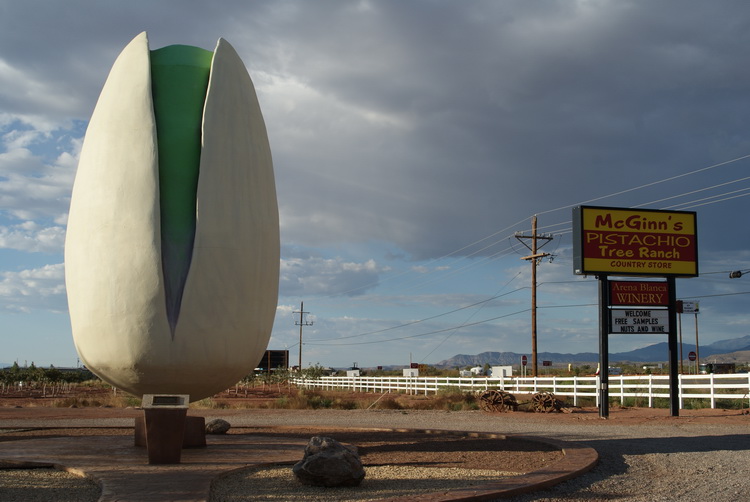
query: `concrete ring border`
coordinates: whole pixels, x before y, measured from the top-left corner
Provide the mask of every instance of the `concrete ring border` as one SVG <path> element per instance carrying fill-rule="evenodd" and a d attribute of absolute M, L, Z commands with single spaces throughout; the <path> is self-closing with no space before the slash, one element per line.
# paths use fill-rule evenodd
<path fill-rule="evenodd" d="M 594 449 L 576 443 L 535 436 L 454 430 L 397 428 L 381 428 L 319 427 L 315 429 L 320 433 L 337 431 L 384 432 L 456 435 L 463 434 L 472 437 L 480 437 L 499 439 L 518 439 L 547 444 L 563 452 L 563 458 L 544 468 L 525 474 L 497 480 L 468 489 L 458 489 L 383 499 L 392 502 L 446 502 L 490 500 L 542 490 L 585 473 L 592 469 L 598 463 L 598 454 Z M 15 460 L 13 464 L 29 466 L 49 466 L 80 475 L 85 475 L 85 470 L 65 466 L 64 463 L 31 461 L 25 462 Z M 268 429 L 279 432 L 300 430 L 300 426 L 254 426 L 241 429 Z M 214 480 L 224 476 L 248 468 L 244 466 L 224 471 L 215 476 Z M 263 462 L 254 466 L 275 464 Z"/>
<path fill-rule="evenodd" d="M 591 470 L 597 465 L 599 456 L 595 449 L 573 442 L 552 439 L 544 437 L 486 432 L 435 429 L 385 428 L 331 428 L 318 429 L 322 432 L 329 430 L 344 431 L 412 433 L 458 435 L 463 434 L 473 437 L 482 437 L 496 439 L 518 439 L 550 445 L 562 451 L 564 458 L 550 465 L 523 475 L 509 477 L 488 483 L 469 489 L 459 489 L 384 499 L 383 502 L 463 502 L 492 500 L 538 491 L 577 477 Z M 279 431 L 299 429 L 299 426 L 274 426 L 268 428 Z"/>

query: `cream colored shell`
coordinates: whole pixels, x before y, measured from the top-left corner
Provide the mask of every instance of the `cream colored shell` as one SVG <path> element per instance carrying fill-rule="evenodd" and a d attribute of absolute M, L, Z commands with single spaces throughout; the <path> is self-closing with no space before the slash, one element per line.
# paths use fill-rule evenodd
<path fill-rule="evenodd" d="M 278 213 L 270 147 L 253 85 L 243 63 L 231 45 L 220 38 L 214 54 L 204 110 L 202 148 L 198 186 L 196 236 L 178 323 L 172 338 L 167 320 L 161 258 L 156 130 L 152 105 L 148 39 L 142 32 L 122 52 L 114 64 L 92 116 L 84 142 L 72 195 L 65 250 L 66 282 L 73 337 L 82 363 L 107 382 L 138 397 L 145 393 L 189 393 L 191 401 L 210 396 L 236 383 L 259 363 L 270 337 L 278 296 L 279 250 Z"/>

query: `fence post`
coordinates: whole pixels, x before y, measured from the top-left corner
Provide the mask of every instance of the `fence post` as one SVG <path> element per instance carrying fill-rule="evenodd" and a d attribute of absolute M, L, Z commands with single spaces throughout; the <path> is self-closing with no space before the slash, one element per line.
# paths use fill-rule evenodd
<path fill-rule="evenodd" d="M 595 398 L 597 408 L 598 407 L 600 406 L 600 395 L 601 393 L 597 390 Z M 600 375 L 596 375 L 596 388 L 599 389 L 601 388 L 601 379 Z"/>
<path fill-rule="evenodd" d="M 653 374 L 649 374 L 648 377 L 648 396 L 649 408 L 653 408 Z"/>
<path fill-rule="evenodd" d="M 711 399 L 710 397 L 711 404 L 711 408 L 715 410 L 716 405 L 715 392 L 715 376 L 712 372 L 710 375 L 710 389 Z"/>
<path fill-rule="evenodd" d="M 417 394 L 422 390 L 427 396 L 431 390 L 437 393 L 440 383 L 444 380 L 449 387 L 452 379 L 448 378 L 426 377 L 422 378 L 416 377 L 321 377 L 317 379 L 296 376 L 290 378 L 289 382 L 302 388 L 312 389 L 317 388 L 332 390 L 345 389 L 376 392 L 383 390 Z M 679 375 L 679 391 L 676 404 L 680 409 L 684 408 L 686 398 L 690 398 L 693 394 L 686 392 L 686 380 L 695 381 L 694 388 L 709 389 L 709 395 L 702 399 L 710 399 L 711 409 L 717 408 L 717 400 L 725 395 L 716 395 L 717 387 L 721 385 L 723 375 L 708 374 L 706 375 Z M 507 387 L 515 392 L 536 393 L 540 387 L 540 380 L 532 377 L 512 378 Z M 473 392 L 483 388 L 487 391 L 490 387 L 490 379 L 485 378 L 479 380 L 473 377 L 455 379 L 460 389 L 468 388 Z M 742 379 L 736 386 L 744 390 L 742 394 L 734 394 L 730 399 L 739 399 L 743 403 L 747 401 L 750 407 L 750 375 L 735 375 L 736 380 Z M 658 383 L 662 381 L 662 376 L 650 374 L 647 378 L 648 386 L 648 406 L 653 408 L 655 399 L 658 395 Z M 588 395 L 586 385 L 581 388 L 581 382 L 587 382 L 591 378 L 573 376 L 573 405 L 578 407 L 579 397 Z M 621 404 L 624 404 L 625 390 L 624 376 L 617 376 L 609 381 L 616 386 L 619 378 Z M 562 385 L 555 376 L 551 385 L 555 392 L 564 391 L 569 387 Z M 17 385 L 0 384 L 0 392 L 16 391 Z M 492 387 L 501 385 L 506 389 L 504 378 L 498 382 L 492 378 Z M 634 388 L 641 390 L 643 378 L 638 378 Z M 596 391 L 596 406 L 600 406 L 600 393 Z M 594 379 L 598 388 L 601 384 L 601 379 L 599 375 Z"/>

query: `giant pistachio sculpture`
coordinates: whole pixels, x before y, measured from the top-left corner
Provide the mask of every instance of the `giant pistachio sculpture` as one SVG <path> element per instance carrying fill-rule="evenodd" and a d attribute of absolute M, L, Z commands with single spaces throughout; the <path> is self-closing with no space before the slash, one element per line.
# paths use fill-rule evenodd
<path fill-rule="evenodd" d="M 189 46 L 172 46 L 150 52 L 146 33 L 141 33 L 121 53 L 114 64 L 93 112 L 83 145 L 71 201 L 65 249 L 66 283 L 74 343 L 82 362 L 103 380 L 134 395 L 157 393 L 189 394 L 192 402 L 221 391 L 247 375 L 261 358 L 270 337 L 277 302 L 279 262 L 279 228 L 274 176 L 266 130 L 251 79 L 235 50 L 221 38 L 213 53 Z"/>

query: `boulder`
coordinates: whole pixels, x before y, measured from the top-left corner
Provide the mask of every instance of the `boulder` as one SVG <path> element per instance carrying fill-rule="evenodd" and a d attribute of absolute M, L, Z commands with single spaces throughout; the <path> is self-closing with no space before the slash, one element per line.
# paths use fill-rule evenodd
<path fill-rule="evenodd" d="M 231 428 L 230 423 L 222 419 L 214 419 L 206 424 L 206 434 L 224 434 Z"/>
<path fill-rule="evenodd" d="M 303 459 L 293 466 L 293 472 L 297 479 L 305 485 L 331 487 L 344 486 L 349 487 L 358 486 L 365 477 L 365 473 L 359 456 L 355 447 L 348 447 L 331 438 L 319 436 L 311 438 L 305 450 Z"/>

